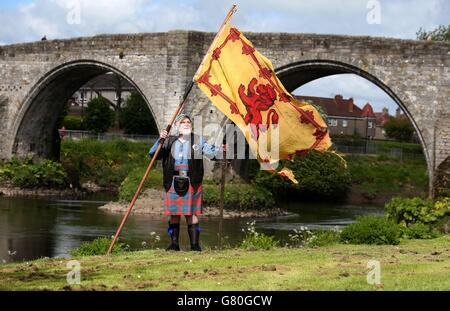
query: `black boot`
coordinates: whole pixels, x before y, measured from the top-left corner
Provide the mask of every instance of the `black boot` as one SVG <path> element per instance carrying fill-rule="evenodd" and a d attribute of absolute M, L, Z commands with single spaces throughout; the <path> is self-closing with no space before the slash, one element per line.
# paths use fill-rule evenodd
<path fill-rule="evenodd" d="M 179 242 L 179 236 L 180 224 L 178 223 L 171 224 L 169 221 L 169 224 L 168 233 L 171 239 L 171 243 L 166 249 L 166 251 L 180 251 Z"/>
<path fill-rule="evenodd" d="M 196 224 L 188 225 L 188 233 L 190 238 L 191 250 L 192 251 L 202 251 L 200 246 L 199 243 L 200 228 L 198 223 Z"/>

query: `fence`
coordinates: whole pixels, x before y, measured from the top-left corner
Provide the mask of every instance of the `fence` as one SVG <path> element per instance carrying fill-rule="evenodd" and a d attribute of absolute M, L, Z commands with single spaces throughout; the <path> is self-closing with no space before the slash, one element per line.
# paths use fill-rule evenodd
<path fill-rule="evenodd" d="M 148 142 L 152 142 L 157 140 L 159 136 L 157 135 L 144 135 L 130 134 L 108 133 L 96 134 L 88 131 L 66 130 L 60 130 L 60 135 L 62 139 L 80 140 L 83 139 L 95 139 L 101 141 L 108 141 L 116 139 L 122 139 L 132 141 Z"/>
<path fill-rule="evenodd" d="M 380 155 L 385 155 L 393 158 L 397 158 L 401 160 L 405 159 L 414 160 L 420 160 L 425 159 L 423 152 L 416 152 L 406 151 L 401 148 L 389 148 L 377 146 L 375 143 L 368 143 L 365 145 L 358 145 L 350 146 L 348 145 L 334 144 L 335 149 L 339 152 L 349 154 L 357 154 Z"/>

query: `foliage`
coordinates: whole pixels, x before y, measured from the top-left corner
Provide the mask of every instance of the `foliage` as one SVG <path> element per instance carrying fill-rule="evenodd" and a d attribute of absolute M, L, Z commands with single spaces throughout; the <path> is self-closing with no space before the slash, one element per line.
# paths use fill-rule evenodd
<path fill-rule="evenodd" d="M 447 26 L 441 25 L 436 29 L 429 31 L 424 30 L 426 29 L 420 28 L 419 31 L 416 33 L 417 39 L 422 40 L 443 41 L 450 41 L 450 25 Z"/>
<path fill-rule="evenodd" d="M 85 112 L 85 121 L 84 119 L 86 129 L 95 133 L 102 133 L 106 132 L 113 122 L 114 112 L 110 109 L 110 105 L 108 104 L 108 100 L 100 96 L 93 99 L 89 102 Z"/>
<path fill-rule="evenodd" d="M 76 257 L 86 256 L 90 256 L 105 255 L 108 250 L 111 243 L 113 239 L 106 237 L 99 237 L 90 242 L 84 242 L 78 247 L 70 251 L 71 256 Z M 118 242 L 117 241 L 112 251 L 113 254 L 118 254 L 124 252 L 127 248 L 125 244 Z"/>
<path fill-rule="evenodd" d="M 314 234 L 315 238 L 308 244 L 308 246 L 313 247 L 321 247 L 336 244 L 340 242 L 341 236 L 341 230 L 337 229 L 334 229 L 330 230 L 318 230 L 314 232 Z"/>
<path fill-rule="evenodd" d="M 84 130 L 84 124 L 82 118 L 78 116 L 66 116 L 62 122 L 62 126 L 64 126 L 66 130 Z"/>
<path fill-rule="evenodd" d="M 119 190 L 119 200 L 124 201 L 130 201 L 133 197 L 143 176 L 144 176 L 147 167 L 137 167 L 131 171 L 121 184 Z M 151 188 L 162 189 L 163 177 L 162 170 L 155 169 L 150 172 L 148 177 L 145 182 L 143 189 Z"/>
<path fill-rule="evenodd" d="M 424 159 L 416 160 L 404 160 L 401 162 L 397 160 L 386 156 L 350 155 L 346 157 L 352 184 L 357 186 L 361 189 L 364 196 L 369 199 L 373 199 L 381 193 L 403 192 L 406 189 L 414 189 L 416 194 L 421 192 L 426 193 L 428 186 L 427 167 Z"/>
<path fill-rule="evenodd" d="M 125 106 L 122 110 L 122 116 L 121 114 L 122 124 L 124 129 L 127 134 L 157 134 L 158 130 L 154 119 L 144 99 L 139 93 L 133 92 L 127 100 Z"/>
<path fill-rule="evenodd" d="M 65 188 L 68 183 L 67 174 L 61 164 L 50 160 L 45 160 L 35 163 L 33 162 L 32 158 L 28 158 L 21 160 L 17 158 L 13 158 L 12 160 L 1 165 L 0 170 L 0 180 L 4 182 L 8 182 L 15 186 L 23 188 L 34 188 L 38 187 L 57 188 Z"/>
<path fill-rule="evenodd" d="M 148 159 L 147 155 L 149 147 L 149 143 L 139 143 L 122 140 L 100 141 L 88 139 L 78 141 L 68 140 L 63 140 L 61 146 L 61 162 L 68 173 L 70 182 L 75 186 L 87 181 L 91 181 L 101 186 L 118 187 L 133 169 L 137 167 L 143 167 L 148 163 Z"/>
<path fill-rule="evenodd" d="M 398 141 L 405 142 L 410 142 L 414 133 L 414 129 L 410 121 L 405 117 L 400 117 L 396 118 L 391 118 L 385 123 L 384 128 L 387 137 Z"/>
<path fill-rule="evenodd" d="M 341 240 L 346 243 L 355 244 L 374 244 L 378 245 L 385 244 L 390 244 L 395 245 L 400 243 L 400 226 L 383 217 L 375 216 L 366 216 L 357 218 L 357 222 L 349 225 L 344 228 L 341 233 Z"/>
<path fill-rule="evenodd" d="M 339 157 L 334 154 L 329 152 L 321 153 L 316 151 L 312 151 L 305 157 L 295 157 L 293 161 L 282 161 L 281 166 L 285 166 L 292 170 L 296 177 L 299 183 L 295 185 L 286 178 L 280 176 L 266 171 L 261 170 L 256 173 L 255 182 L 259 186 L 279 195 L 290 194 L 294 195 L 311 196 L 311 197 L 318 196 L 332 198 L 341 197 L 345 195 L 350 185 L 350 175 L 343 162 Z"/>
<path fill-rule="evenodd" d="M 247 222 L 247 228 L 241 230 L 246 234 L 240 246 L 243 248 L 251 250 L 268 250 L 276 247 L 279 245 L 279 241 L 276 240 L 275 237 L 266 235 L 262 233 L 257 232 L 255 228 L 255 221 L 251 222 Z"/>
<path fill-rule="evenodd" d="M 438 236 L 431 226 L 421 223 L 415 223 L 408 226 L 401 227 L 401 234 L 402 238 L 407 239 L 430 239 L 435 238 Z"/>
<path fill-rule="evenodd" d="M 418 223 L 430 224 L 434 223 L 446 215 L 450 215 L 450 198 L 444 198 L 434 203 L 430 200 L 425 200 L 419 197 L 411 198 L 394 197 L 391 201 L 386 204 L 385 208 L 388 218 L 400 224 L 407 225 Z"/>
<path fill-rule="evenodd" d="M 254 184 L 238 183 L 228 183 L 225 185 L 224 200 L 224 207 L 243 210 L 248 209 L 267 209 L 275 206 L 275 200 L 271 192 L 266 189 Z M 220 184 L 205 184 L 203 186 L 203 200 L 206 206 L 218 206 L 220 201 Z"/>

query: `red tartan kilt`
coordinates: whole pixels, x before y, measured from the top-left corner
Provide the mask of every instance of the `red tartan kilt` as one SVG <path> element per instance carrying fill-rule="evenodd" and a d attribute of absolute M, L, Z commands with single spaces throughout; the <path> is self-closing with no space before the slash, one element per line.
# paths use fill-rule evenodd
<path fill-rule="evenodd" d="M 194 188 L 191 184 L 187 192 L 184 196 L 180 196 L 175 192 L 173 182 L 172 183 L 171 188 L 164 195 L 164 215 L 202 215 L 202 199 L 203 195 L 202 184 L 195 187 Z"/>

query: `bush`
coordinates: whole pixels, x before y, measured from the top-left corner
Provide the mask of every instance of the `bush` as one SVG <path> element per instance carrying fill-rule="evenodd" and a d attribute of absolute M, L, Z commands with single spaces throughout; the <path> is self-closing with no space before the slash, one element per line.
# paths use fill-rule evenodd
<path fill-rule="evenodd" d="M 145 101 L 141 95 L 135 92 L 133 92 L 127 100 L 125 106 L 122 110 L 121 118 L 123 126 L 125 133 L 130 134 L 158 134 L 158 130 L 154 119 Z"/>
<path fill-rule="evenodd" d="M 386 244 L 397 245 L 400 241 L 400 229 L 398 225 L 383 217 L 375 216 L 366 216 L 358 218 L 356 223 L 346 226 L 341 233 L 341 240 L 346 243 L 355 244 L 375 244 L 377 245 Z"/>
<path fill-rule="evenodd" d="M 70 251 L 71 256 L 77 257 L 84 256 L 88 256 L 105 255 L 113 239 L 106 237 L 99 237 L 90 242 L 84 242 L 78 247 Z M 116 243 L 112 251 L 113 254 L 121 253 L 125 251 L 126 247 L 123 243 L 117 242 Z"/>
<path fill-rule="evenodd" d="M 88 104 L 86 109 L 85 124 L 86 129 L 95 133 L 102 133 L 106 132 L 111 125 L 113 121 L 114 113 L 110 108 L 110 106 L 105 98 L 100 96 L 91 100 Z"/>
<path fill-rule="evenodd" d="M 324 246 L 336 244 L 340 242 L 341 238 L 341 232 L 340 230 L 336 230 L 332 229 L 334 230 L 318 230 L 314 232 L 314 237 L 308 244 L 308 246 L 313 247 L 322 247 Z"/>
<path fill-rule="evenodd" d="M 18 187 L 25 188 L 34 188 L 39 187 L 56 188 L 60 189 L 66 187 L 68 183 L 67 174 L 61 164 L 50 160 L 44 160 L 36 163 L 35 164 L 31 158 L 27 158 L 23 160 L 14 157 L 12 160 L 4 164 L 0 169 L 0 180 L 4 182 L 8 182 Z"/>
<path fill-rule="evenodd" d="M 315 151 L 311 151 L 305 158 L 295 157 L 293 161 L 282 161 L 282 166 L 286 166 L 291 169 L 297 178 L 298 182 L 297 186 L 285 178 L 266 171 L 259 170 L 256 174 L 255 183 L 262 188 L 266 188 L 271 192 L 280 196 L 286 194 L 299 195 L 318 196 L 332 198 L 341 197 L 345 196 L 350 185 L 350 175 L 344 164 L 340 158 L 334 154 L 329 152 L 322 153 Z"/>
<path fill-rule="evenodd" d="M 266 209 L 274 207 L 275 201 L 272 194 L 267 190 L 254 184 L 238 183 L 229 183 L 225 185 L 224 200 L 224 208 L 245 210 L 246 209 Z M 218 206 L 220 202 L 220 184 L 203 184 L 203 200 L 206 206 Z"/>
<path fill-rule="evenodd" d="M 275 237 L 266 235 L 261 233 L 258 233 L 255 229 L 255 221 L 247 223 L 247 228 L 242 230 L 245 232 L 245 236 L 243 240 L 240 245 L 243 248 L 250 250 L 268 250 L 278 246 L 280 242 L 276 240 Z"/>
<path fill-rule="evenodd" d="M 119 200 L 124 201 L 131 201 L 138 187 L 140 182 L 146 171 L 146 167 L 140 167 L 133 169 L 123 181 L 120 186 L 119 191 Z M 163 175 L 162 170 L 153 169 L 146 180 L 143 189 L 151 188 L 162 189 L 163 183 Z"/>
<path fill-rule="evenodd" d="M 450 215 L 450 198 L 444 198 L 434 203 L 430 200 L 425 200 L 421 198 L 408 198 L 394 197 L 391 201 L 386 204 L 385 208 L 388 218 L 400 224 L 407 225 L 413 224 L 418 222 L 426 224 L 430 224 L 434 223 L 446 215 Z"/>
<path fill-rule="evenodd" d="M 67 130 L 84 130 L 84 124 L 82 118 L 77 116 L 67 116 L 63 119 L 62 123 L 62 127 L 63 125 L 66 129 Z"/>
<path fill-rule="evenodd" d="M 420 223 L 415 223 L 405 227 L 402 227 L 402 232 L 401 234 L 402 238 L 407 239 L 430 239 L 435 238 L 437 237 L 437 233 L 433 231 L 433 230 L 430 226 Z"/>

